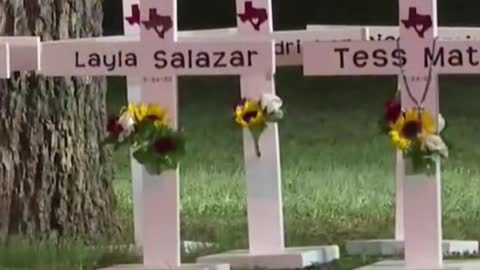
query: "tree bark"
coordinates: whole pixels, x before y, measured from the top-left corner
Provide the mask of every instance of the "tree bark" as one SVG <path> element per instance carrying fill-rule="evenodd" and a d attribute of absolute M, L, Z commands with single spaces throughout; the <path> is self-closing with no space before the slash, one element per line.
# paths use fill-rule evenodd
<path fill-rule="evenodd" d="M 5 240 L 10 236 L 26 236 L 30 238 L 59 237 L 81 237 L 85 239 L 98 239 L 110 235 L 115 224 L 114 211 L 113 171 L 111 150 L 99 145 L 105 135 L 106 115 L 106 79 L 102 77 L 88 78 L 50 78 L 38 76 L 33 73 L 17 73 L 12 79 L 0 81 L 0 240 Z M 102 36 L 102 23 L 103 17 L 102 0 L 0 0 L 0 35 L 5 36 L 40 36 L 43 41 L 94 36 Z M 47 59 L 52 63 L 60 59 Z"/>

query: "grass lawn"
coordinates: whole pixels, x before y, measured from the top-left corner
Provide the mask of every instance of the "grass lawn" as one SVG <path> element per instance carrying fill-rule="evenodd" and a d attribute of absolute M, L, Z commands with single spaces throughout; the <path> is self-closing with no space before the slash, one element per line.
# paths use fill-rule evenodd
<path fill-rule="evenodd" d="M 396 90 L 396 77 L 375 77 L 303 78 L 300 69 L 286 69 L 277 73 L 277 92 L 284 100 L 287 115 L 280 128 L 285 220 L 288 245 L 342 244 L 349 239 L 392 237 L 394 228 L 394 206 L 393 155 L 391 146 L 384 136 L 378 134 L 377 120 L 383 108 L 383 102 Z M 181 167 L 182 225 L 182 239 L 220 242 L 224 248 L 241 248 L 247 245 L 246 207 L 241 132 L 232 124 L 231 113 L 232 106 L 239 97 L 239 83 L 235 77 L 224 78 L 185 78 L 180 81 L 180 121 L 188 136 L 188 154 Z M 451 239 L 480 239 L 480 200 L 477 194 L 480 187 L 480 169 L 477 162 L 480 157 L 480 145 L 477 141 L 480 124 L 480 110 L 476 97 L 480 97 L 479 77 L 442 77 L 440 81 L 441 109 L 448 126 L 446 133 L 454 144 L 451 153 L 451 159 L 445 164 L 443 178 L 443 213 L 444 237 Z M 128 216 L 131 212 L 129 161 L 125 151 L 116 155 L 117 169 L 116 186 L 121 198 L 121 207 Z M 118 91 L 110 90 L 110 107 L 114 112 L 125 103 L 124 85 L 118 81 Z"/>
<path fill-rule="evenodd" d="M 277 93 L 283 98 L 287 115 L 280 128 L 284 204 L 287 245 L 343 244 L 347 239 L 393 237 L 394 212 L 393 151 L 386 138 L 378 133 L 377 121 L 382 111 L 384 101 L 396 90 L 396 78 L 374 77 L 304 78 L 300 69 L 288 69 L 277 72 Z M 188 154 L 181 166 L 182 226 L 182 238 L 188 240 L 219 242 L 223 249 L 247 247 L 246 205 L 241 133 L 232 121 L 232 106 L 239 97 L 239 83 L 236 77 L 220 78 L 185 78 L 180 80 L 180 121 L 188 136 Z M 480 128 L 480 108 L 477 103 L 480 97 L 480 77 L 442 77 L 440 81 L 441 109 L 448 126 L 447 133 L 454 145 L 451 156 L 443 171 L 443 221 L 445 238 L 480 240 L 480 196 L 480 170 L 478 163 L 480 156 L 479 132 Z M 115 185 L 119 200 L 119 208 L 129 229 L 124 237 L 131 238 L 132 207 L 129 162 L 126 148 L 116 153 L 116 176 Z M 111 80 L 109 86 L 109 108 L 113 114 L 127 101 L 124 80 Z M 346 270 L 368 262 L 368 258 L 346 258 L 331 269 Z M 87 256 L 89 262 L 97 262 L 100 258 Z M 108 262 L 117 262 L 117 256 L 111 255 Z"/>

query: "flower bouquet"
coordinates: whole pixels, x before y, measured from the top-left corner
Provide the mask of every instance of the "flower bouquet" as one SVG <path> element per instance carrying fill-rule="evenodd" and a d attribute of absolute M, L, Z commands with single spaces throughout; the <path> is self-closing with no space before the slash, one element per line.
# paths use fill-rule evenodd
<path fill-rule="evenodd" d="M 166 112 L 161 106 L 140 104 L 141 105 L 130 104 L 128 107 L 121 110 L 119 115 L 110 118 L 108 122 L 107 129 L 109 134 L 104 143 L 108 144 L 112 144 L 117 148 L 124 145 L 130 145 L 133 157 L 141 164 L 142 164 L 151 175 L 161 175 L 164 171 L 177 168 L 178 161 L 185 153 L 185 140 L 182 132 L 176 131 L 168 125 Z"/>
<path fill-rule="evenodd" d="M 382 131 L 388 135 L 395 148 L 401 151 L 408 160 L 410 167 L 410 173 L 419 174 L 417 173 L 433 174 L 435 167 L 436 160 L 448 158 L 449 150 L 446 144 L 440 135 L 445 127 L 445 120 L 439 113 L 437 125 L 430 113 L 420 108 L 414 108 L 404 111 L 398 99 L 398 94 L 394 97 L 386 102 L 383 120 L 381 126 Z"/>
<path fill-rule="evenodd" d="M 256 100 L 243 98 L 235 107 L 234 113 L 235 117 L 235 122 L 242 128 L 247 128 L 250 132 L 253 138 L 255 146 L 255 152 L 257 157 L 261 157 L 261 153 L 259 143 L 260 136 L 267 127 L 268 123 L 274 123 L 283 119 L 284 112 L 281 108 L 283 104 L 282 100 L 277 96 L 273 94 L 263 94 L 260 100 Z"/>

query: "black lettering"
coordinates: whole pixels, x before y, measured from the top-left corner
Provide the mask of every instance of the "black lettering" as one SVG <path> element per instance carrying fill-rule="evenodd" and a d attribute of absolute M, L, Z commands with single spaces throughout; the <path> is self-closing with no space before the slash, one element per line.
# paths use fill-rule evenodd
<path fill-rule="evenodd" d="M 296 43 L 297 51 L 298 54 L 301 54 L 301 40 L 297 39 Z"/>
<path fill-rule="evenodd" d="M 376 49 L 378 50 L 374 50 L 372 56 L 375 60 L 373 63 L 376 67 L 384 67 L 388 64 L 388 60 L 386 56 L 387 52 L 383 49 Z"/>
<path fill-rule="evenodd" d="M 101 65 L 101 59 L 100 55 L 96 53 L 93 53 L 89 55 L 88 64 L 91 67 L 100 67 Z"/>
<path fill-rule="evenodd" d="M 245 65 L 245 61 L 244 56 L 241 51 L 233 51 L 231 54 L 230 62 L 231 66 L 236 67 L 244 67 Z"/>
<path fill-rule="evenodd" d="M 249 67 L 253 65 L 253 56 L 260 54 L 256 51 L 248 50 L 248 65 Z"/>
<path fill-rule="evenodd" d="M 172 54 L 171 66 L 174 68 L 185 68 L 185 59 L 184 55 L 180 52 L 176 52 Z"/>
<path fill-rule="evenodd" d="M 137 65 L 137 59 L 136 54 L 132 53 L 127 53 L 126 56 L 125 62 L 126 66 L 131 67 L 136 67 Z"/>
<path fill-rule="evenodd" d="M 188 50 L 188 67 L 191 68 L 193 67 L 193 63 L 192 63 L 193 61 L 192 50 Z"/>
<path fill-rule="evenodd" d="M 355 52 L 353 56 L 353 62 L 355 66 L 360 67 L 364 67 L 366 66 L 368 62 L 368 58 L 369 56 L 367 52 L 362 50 Z M 364 62 L 361 62 L 362 61 Z"/>
<path fill-rule="evenodd" d="M 80 61 L 79 52 L 77 52 L 79 51 L 75 52 L 75 67 L 83 68 L 87 66 L 85 64 L 81 64 Z"/>
<path fill-rule="evenodd" d="M 480 64 L 479 62 L 474 60 L 474 54 L 479 52 L 477 51 L 479 50 L 472 48 L 474 47 L 468 47 L 467 52 L 469 60 L 469 64 L 473 66 L 478 66 Z"/>
<path fill-rule="evenodd" d="M 287 42 L 286 45 L 286 52 L 288 56 L 290 53 L 290 47 L 292 46 L 293 48 L 294 44 L 293 42 Z"/>
<path fill-rule="evenodd" d="M 115 55 L 111 55 L 109 58 L 109 55 L 103 55 L 103 62 L 105 66 L 106 66 L 108 71 L 111 71 L 115 69 L 116 65 L 116 59 Z M 121 55 L 121 52 L 119 52 L 118 56 L 120 59 Z"/>
<path fill-rule="evenodd" d="M 284 49 L 284 42 L 282 41 L 275 44 L 275 51 L 276 55 L 283 55 L 285 54 Z"/>
<path fill-rule="evenodd" d="M 197 67 L 204 68 L 208 68 L 210 65 L 210 58 L 208 54 L 209 53 L 204 52 L 200 52 L 197 54 L 196 65 Z"/>
<path fill-rule="evenodd" d="M 166 52 L 162 50 L 158 50 L 160 51 L 156 51 L 154 55 L 154 58 L 157 63 L 156 62 L 155 67 L 158 69 L 162 69 L 168 66 L 168 62 L 164 57 L 166 56 Z"/>
<path fill-rule="evenodd" d="M 407 63 L 407 59 L 405 56 L 406 52 L 402 49 L 394 49 L 396 50 L 392 51 L 392 57 L 394 60 L 392 61 L 393 65 L 398 67 L 402 67 Z"/>
<path fill-rule="evenodd" d="M 336 48 L 335 47 L 334 52 L 340 52 L 340 68 L 344 68 L 345 66 L 345 62 L 344 53 L 349 51 L 351 49 L 347 48 Z"/>
<path fill-rule="evenodd" d="M 448 61 L 451 66 L 463 66 L 463 56 L 461 51 L 457 49 L 454 49 L 449 52 L 449 54 Z"/>
<path fill-rule="evenodd" d="M 425 68 L 429 67 L 432 61 L 433 61 L 432 65 L 436 66 L 439 61 L 440 63 L 441 64 L 439 65 L 444 66 L 444 48 L 442 47 L 440 47 L 436 53 L 436 55 L 433 55 L 433 53 L 429 47 L 426 47 L 424 51 L 424 66 Z"/>
<path fill-rule="evenodd" d="M 225 52 L 214 52 L 213 55 L 217 57 L 214 63 L 214 67 L 219 67 L 217 68 L 223 67 L 227 67 L 227 64 L 226 64 L 222 62 L 225 56 Z"/>

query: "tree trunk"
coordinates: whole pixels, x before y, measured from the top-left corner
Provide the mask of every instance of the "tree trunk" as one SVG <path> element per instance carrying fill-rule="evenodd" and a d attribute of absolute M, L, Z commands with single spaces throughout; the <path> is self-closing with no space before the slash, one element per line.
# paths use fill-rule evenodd
<path fill-rule="evenodd" d="M 105 136 L 106 114 L 106 81 L 104 77 L 92 78 L 48 78 L 29 73 L 14 74 L 13 79 L 0 81 L 0 240 L 5 240 L 9 236 L 18 235 L 37 238 L 52 237 L 82 237 L 86 239 L 98 239 L 110 235 L 115 222 L 113 209 L 114 203 L 112 154 L 111 150 L 100 146 L 100 142 Z M 103 0 L 0 0 L 0 35 L 5 36 L 39 36 L 44 40 L 75 38 L 101 35 L 103 15 L 102 4 Z M 63 59 L 48 59 L 52 62 Z"/>

